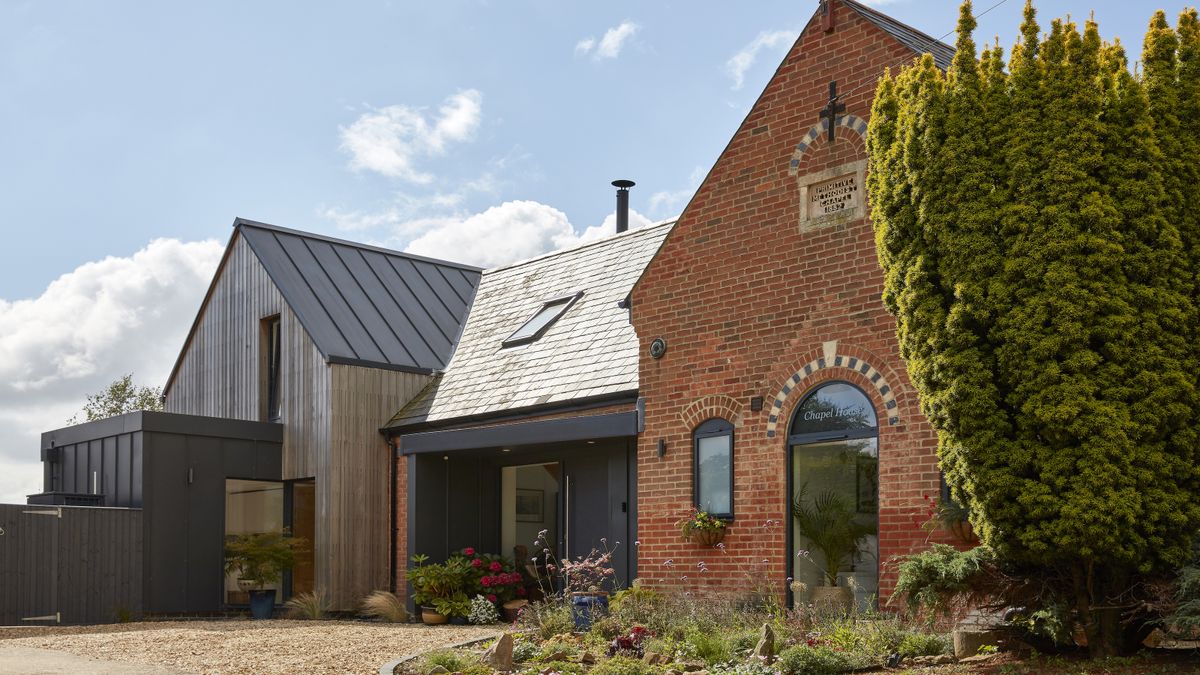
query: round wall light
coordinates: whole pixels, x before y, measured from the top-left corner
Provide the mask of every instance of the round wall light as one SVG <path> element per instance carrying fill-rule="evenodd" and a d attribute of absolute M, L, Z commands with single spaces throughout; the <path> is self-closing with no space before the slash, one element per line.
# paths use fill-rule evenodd
<path fill-rule="evenodd" d="M 649 352 L 652 358 L 659 359 L 663 357 L 667 349 L 667 342 L 662 338 L 656 338 L 650 343 Z"/>

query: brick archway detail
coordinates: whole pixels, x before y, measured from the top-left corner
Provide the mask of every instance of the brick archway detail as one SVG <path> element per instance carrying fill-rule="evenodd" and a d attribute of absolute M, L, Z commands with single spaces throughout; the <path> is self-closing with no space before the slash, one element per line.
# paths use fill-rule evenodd
<path fill-rule="evenodd" d="M 680 412 L 680 417 L 687 429 L 692 430 L 702 422 L 714 418 L 722 418 L 730 422 L 736 427 L 740 425 L 742 412 L 742 405 L 735 399 L 726 395 L 707 395 L 695 400 Z"/>
<path fill-rule="evenodd" d="M 896 393 L 880 370 L 861 358 L 836 353 L 836 342 L 827 344 L 822 354 L 808 363 L 786 380 L 772 402 L 766 432 L 767 438 L 774 438 L 777 434 L 780 423 L 787 420 L 781 420 L 786 401 L 794 392 L 806 390 L 803 383 L 813 377 L 816 373 L 833 369 L 842 369 L 856 373 L 867 380 L 875 389 L 886 411 L 888 425 L 896 425 L 900 423 L 899 407 L 895 399 Z"/>
<path fill-rule="evenodd" d="M 795 177 L 798 173 L 800 165 L 806 153 L 823 134 L 827 133 L 829 121 L 823 119 L 811 128 L 794 150 L 789 166 L 789 174 Z M 836 125 L 840 128 L 846 128 L 856 133 L 861 139 L 865 141 L 867 129 L 867 121 L 852 115 L 843 115 L 837 119 Z"/>

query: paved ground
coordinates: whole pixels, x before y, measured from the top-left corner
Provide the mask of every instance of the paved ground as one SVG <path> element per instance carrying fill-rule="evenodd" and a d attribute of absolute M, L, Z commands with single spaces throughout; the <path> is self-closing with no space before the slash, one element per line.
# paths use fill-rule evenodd
<path fill-rule="evenodd" d="M 271 621 L 221 620 L 152 622 L 85 627 L 0 629 L 0 674 L 85 673 L 145 675 L 176 675 L 192 673 L 207 675 L 321 673 L 377 673 L 380 666 L 393 659 L 419 651 L 499 634 L 494 628 L 384 624 L 354 621 Z"/>

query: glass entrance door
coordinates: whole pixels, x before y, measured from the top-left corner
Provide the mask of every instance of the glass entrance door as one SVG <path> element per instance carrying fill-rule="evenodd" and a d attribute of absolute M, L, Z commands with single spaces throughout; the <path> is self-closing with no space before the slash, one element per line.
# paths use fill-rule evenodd
<path fill-rule="evenodd" d="M 810 602 L 817 587 L 834 585 L 853 589 L 856 607 L 865 609 L 873 606 L 878 590 L 878 444 L 876 416 L 868 398 L 854 386 L 837 382 L 824 385 L 810 393 L 799 406 L 793 419 L 789 441 L 791 534 L 794 587 L 794 601 Z"/>

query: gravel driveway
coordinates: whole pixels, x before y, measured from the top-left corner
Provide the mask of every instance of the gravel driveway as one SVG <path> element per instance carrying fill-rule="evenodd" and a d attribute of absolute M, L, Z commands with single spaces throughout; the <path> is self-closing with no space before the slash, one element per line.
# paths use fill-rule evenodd
<path fill-rule="evenodd" d="M 150 665 L 179 672 L 211 674 L 377 673 L 380 666 L 394 658 L 432 648 L 500 634 L 495 628 L 366 623 L 353 621 L 225 620 L 150 622 L 84 627 L 0 629 L 0 673 L 54 672 L 21 670 L 20 660 L 4 657 L 19 653 L 19 648 L 47 649 L 112 662 Z"/>

